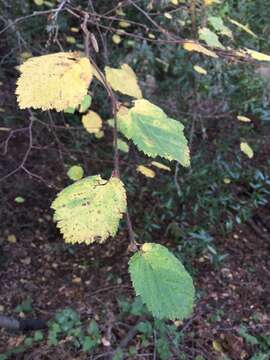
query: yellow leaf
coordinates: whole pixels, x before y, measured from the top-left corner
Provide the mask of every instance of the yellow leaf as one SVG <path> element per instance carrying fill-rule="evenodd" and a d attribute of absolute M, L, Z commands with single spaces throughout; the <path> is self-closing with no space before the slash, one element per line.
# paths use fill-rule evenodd
<path fill-rule="evenodd" d="M 66 36 L 66 41 L 70 44 L 75 44 L 76 42 L 76 41 L 75 37 L 71 36 Z"/>
<path fill-rule="evenodd" d="M 223 181 L 225 184 L 230 184 L 231 182 L 232 181 L 228 178 L 224 178 Z"/>
<path fill-rule="evenodd" d="M 221 345 L 218 341 L 214 340 L 212 343 L 213 349 L 218 352 L 223 352 L 222 346 Z"/>
<path fill-rule="evenodd" d="M 206 6 L 210 6 L 215 3 L 219 3 L 219 1 L 217 0 L 204 0 L 204 5 Z"/>
<path fill-rule="evenodd" d="M 164 17 L 166 17 L 168 19 L 172 19 L 172 15 L 170 13 L 166 12 L 164 13 Z"/>
<path fill-rule="evenodd" d="M 67 173 L 68 177 L 72 180 L 75 181 L 79 180 L 83 177 L 84 173 L 84 171 L 82 167 L 77 165 L 73 165 L 75 166 L 70 167 Z"/>
<path fill-rule="evenodd" d="M 15 235 L 14 234 L 10 234 L 9 236 L 8 234 L 7 241 L 10 243 L 16 243 L 17 241 L 17 239 Z"/>
<path fill-rule="evenodd" d="M 128 28 L 130 25 L 131 24 L 125 21 L 120 21 L 119 24 L 120 27 L 124 28 Z"/>
<path fill-rule="evenodd" d="M 100 139 L 104 137 L 104 133 L 102 130 L 100 131 L 96 133 L 95 132 L 95 137 L 98 139 Z"/>
<path fill-rule="evenodd" d="M 171 171 L 170 167 L 167 166 L 161 163 L 154 161 L 152 161 L 151 164 L 156 167 L 163 170 L 170 171 Z"/>
<path fill-rule="evenodd" d="M 254 154 L 253 150 L 247 142 L 241 142 L 240 147 L 241 150 L 247 157 L 252 158 L 253 158 Z"/>
<path fill-rule="evenodd" d="M 43 5 L 43 2 L 45 1 L 41 0 L 33 0 L 36 5 L 39 6 Z"/>
<path fill-rule="evenodd" d="M 240 23 L 233 19 L 229 18 L 228 19 L 231 23 L 235 25 L 239 28 L 243 30 L 253 36 L 253 37 L 257 37 L 257 35 L 251 30 L 250 29 L 248 26 L 249 25 L 244 25 Z"/>
<path fill-rule="evenodd" d="M 174 5 L 178 5 L 178 0 L 170 0 L 170 2 Z"/>
<path fill-rule="evenodd" d="M 142 165 L 138 165 L 136 170 L 145 176 L 150 178 L 154 178 L 155 176 L 155 172 L 152 170 Z"/>
<path fill-rule="evenodd" d="M 18 99 L 19 107 L 23 109 L 32 107 L 36 109 L 40 108 L 43 110 L 55 109 L 58 111 L 62 111 L 70 107 L 76 108 L 82 101 L 87 93 L 88 88 L 92 79 L 93 73 L 93 69 L 87 57 L 81 58 L 79 54 L 75 52 L 71 53 L 66 53 L 62 52 L 53 54 L 30 58 L 23 64 L 20 67 L 21 74 L 17 82 L 17 87 L 16 92 Z"/>
<path fill-rule="evenodd" d="M 253 58 L 259 61 L 270 61 L 270 55 L 266 54 L 250 49 L 247 48 L 245 49 L 248 54 Z"/>
<path fill-rule="evenodd" d="M 117 44 L 121 43 L 122 39 L 118 34 L 114 34 L 112 37 L 112 41 L 116 44 L 119 45 Z"/>
<path fill-rule="evenodd" d="M 142 94 L 138 84 L 136 75 L 132 69 L 128 64 L 123 64 L 120 69 L 111 68 L 109 67 L 105 67 L 105 71 L 106 79 L 113 89 L 127 95 L 134 97 L 138 99 L 142 98 Z"/>
<path fill-rule="evenodd" d="M 194 65 L 196 66 L 193 66 L 194 70 L 198 73 L 204 75 L 208 74 L 207 73 L 207 71 L 205 69 L 198 65 Z"/>
<path fill-rule="evenodd" d="M 214 52 L 207 49 L 201 45 L 196 43 L 192 41 L 186 41 L 183 45 L 184 49 L 191 52 L 195 51 L 214 58 L 218 58 L 218 55 Z"/>
<path fill-rule="evenodd" d="M 21 55 L 22 60 L 25 61 L 30 58 L 32 57 L 32 53 L 28 52 L 22 52 Z"/>
<path fill-rule="evenodd" d="M 61 191 L 53 202 L 51 206 L 55 211 L 54 218 L 60 231 L 64 236 L 66 243 L 83 243 L 90 244 L 94 242 L 102 243 L 110 236 L 114 236 L 118 230 L 119 222 L 126 210 L 126 192 L 123 184 L 117 177 L 112 177 L 108 180 L 104 180 L 99 175 L 87 177 L 72 184 Z"/>
<path fill-rule="evenodd" d="M 78 33 L 79 32 L 79 28 L 75 27 L 71 27 L 70 30 L 71 32 Z"/>
<path fill-rule="evenodd" d="M 239 121 L 246 122 L 251 122 L 251 119 L 245 116 L 239 115 L 238 114 L 237 118 Z"/>
<path fill-rule="evenodd" d="M 90 110 L 89 112 L 82 117 L 82 122 L 85 129 L 90 133 L 98 134 L 99 133 L 102 126 L 102 120 L 99 115 L 95 112 Z"/>

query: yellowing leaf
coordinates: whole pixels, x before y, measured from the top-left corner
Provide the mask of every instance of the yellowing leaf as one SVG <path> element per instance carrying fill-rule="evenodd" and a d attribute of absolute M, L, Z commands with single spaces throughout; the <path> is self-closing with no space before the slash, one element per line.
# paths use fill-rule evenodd
<path fill-rule="evenodd" d="M 170 2 L 174 5 L 178 5 L 178 0 L 170 0 Z"/>
<path fill-rule="evenodd" d="M 246 122 L 251 122 L 251 119 L 245 116 L 239 115 L 238 114 L 237 118 L 239 121 Z"/>
<path fill-rule="evenodd" d="M 224 178 L 223 181 L 225 184 L 230 184 L 231 182 L 232 181 L 228 178 Z"/>
<path fill-rule="evenodd" d="M 259 61 L 270 61 L 270 55 L 266 54 L 250 49 L 247 48 L 245 49 L 248 54 L 253 58 Z"/>
<path fill-rule="evenodd" d="M 235 25 L 239 28 L 243 30 L 254 37 L 257 37 L 257 35 L 251 30 L 250 29 L 248 26 L 249 25 L 244 25 L 240 23 L 233 19 L 229 18 L 228 19 L 231 23 Z"/>
<path fill-rule="evenodd" d="M 138 84 L 136 75 L 132 69 L 128 64 L 123 64 L 120 69 L 105 67 L 105 71 L 106 79 L 113 89 L 127 95 L 137 98 L 142 98 L 142 94 Z"/>
<path fill-rule="evenodd" d="M 90 133 L 95 133 L 95 134 L 99 133 L 100 130 L 102 126 L 102 120 L 99 115 L 95 112 L 90 110 L 89 112 L 82 117 L 82 122 L 85 129 Z"/>
<path fill-rule="evenodd" d="M 198 73 L 204 75 L 208 74 L 207 73 L 207 71 L 203 68 L 200 66 L 197 65 L 193 66 L 194 70 Z"/>
<path fill-rule="evenodd" d="M 126 210 L 126 193 L 122 182 L 117 177 L 111 177 L 108 181 L 103 179 L 98 175 L 94 176 L 88 177 L 78 181 L 62 190 L 54 201 L 51 206 L 55 211 L 54 218 L 60 231 L 63 235 L 66 243 L 83 243 L 90 244 L 94 242 L 103 243 L 108 237 L 116 234 L 120 220 Z"/>
<path fill-rule="evenodd" d="M 71 167 L 70 168 L 67 173 L 68 176 L 71 180 L 75 181 L 79 180 L 83 177 L 84 173 L 84 171 L 82 167 L 77 165 L 75 165 Z"/>
<path fill-rule="evenodd" d="M 151 164 L 156 167 L 163 170 L 170 171 L 171 171 L 170 167 L 167 166 L 159 162 L 153 161 L 152 160 Z"/>
<path fill-rule="evenodd" d="M 115 34 L 112 36 L 112 40 L 117 46 L 120 42 L 121 44 L 122 39 L 121 36 L 117 35 L 119 34 Z"/>
<path fill-rule="evenodd" d="M 241 150 L 247 157 L 252 158 L 253 158 L 254 154 L 253 150 L 252 149 L 247 142 L 241 142 L 240 147 Z"/>
<path fill-rule="evenodd" d="M 16 92 L 18 99 L 19 107 L 23 109 L 32 107 L 36 109 L 40 108 L 43 110 L 55 109 L 58 111 L 62 111 L 70 107 L 75 108 L 81 103 L 87 93 L 88 88 L 92 79 L 92 66 L 87 58 L 81 58 L 79 53 L 56 53 L 53 54 L 30 58 L 20 67 L 21 74 L 17 82 L 17 87 Z"/>
<path fill-rule="evenodd" d="M 217 48 L 224 49 L 224 47 L 219 40 L 218 36 L 213 32 L 209 29 L 205 27 L 204 27 L 199 30 L 199 37 L 200 39 L 205 41 L 208 46 Z"/>
<path fill-rule="evenodd" d="M 214 52 L 207 49 L 201 45 L 191 41 L 188 41 L 183 44 L 184 49 L 191 52 L 196 52 L 201 53 L 207 56 L 213 57 L 214 58 L 218 58 L 218 55 Z"/>
<path fill-rule="evenodd" d="M 142 165 L 138 165 L 136 170 L 145 176 L 150 178 L 154 178 L 155 176 L 155 172 L 147 167 L 146 167 Z"/>

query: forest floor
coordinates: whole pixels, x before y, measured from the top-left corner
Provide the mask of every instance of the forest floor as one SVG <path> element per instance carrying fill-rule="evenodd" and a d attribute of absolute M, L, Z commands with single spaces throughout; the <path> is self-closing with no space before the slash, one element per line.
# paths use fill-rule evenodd
<path fill-rule="evenodd" d="M 53 224 L 50 203 L 57 191 L 49 184 L 56 183 L 61 177 L 60 151 L 58 160 L 54 150 L 53 155 L 47 154 L 45 144 L 41 151 L 37 148 L 29 158 L 31 172 L 42 174 L 47 180 L 47 184 L 25 173 L 22 169 L 1 183 L 0 277 L 0 312 L 12 316 L 28 317 L 23 311 L 15 312 L 16 307 L 27 299 L 31 301 L 31 316 L 47 321 L 51 319 L 59 309 L 69 307 L 76 310 L 83 323 L 94 318 L 99 325 L 103 340 L 91 357 L 83 352 L 66 345 L 65 339 L 55 347 L 49 347 L 45 341 L 28 348 L 24 353 L 12 356 L 17 359 L 107 359 L 120 344 L 137 347 L 137 355 L 123 357 L 127 359 L 156 359 L 155 338 L 151 337 L 148 347 L 141 349 L 141 335 L 131 330 L 141 318 L 130 314 L 125 315 L 119 305 L 118 298 L 132 299 L 134 295 L 127 269 L 128 258 L 126 233 L 121 229 L 116 239 L 101 246 L 93 245 L 67 246 Z M 215 246 L 218 253 L 226 255 L 225 259 L 215 267 L 206 256 L 197 257 L 193 262 L 195 284 L 198 298 L 191 318 L 183 322 L 176 322 L 177 328 L 182 337 L 177 349 L 189 359 L 219 359 L 246 360 L 267 347 L 259 336 L 270 337 L 270 257 L 270 235 L 269 230 L 270 206 L 256 209 L 251 220 L 244 224 L 236 226 L 233 232 L 228 236 L 215 236 Z M 8 149 L 2 158 L 0 172 L 4 174 L 13 169 L 21 162 L 28 145 L 28 138 L 24 132 L 14 134 L 8 144 Z M 24 342 L 26 334 L 8 332 L 0 329 L 0 354 Z M 15 202 L 14 197 L 23 195 L 26 200 L 22 203 Z M 245 328 L 251 338 L 240 332 L 241 326 Z M 174 353 L 168 358 L 178 359 L 179 354 Z M 39 137 L 41 132 L 34 135 Z"/>

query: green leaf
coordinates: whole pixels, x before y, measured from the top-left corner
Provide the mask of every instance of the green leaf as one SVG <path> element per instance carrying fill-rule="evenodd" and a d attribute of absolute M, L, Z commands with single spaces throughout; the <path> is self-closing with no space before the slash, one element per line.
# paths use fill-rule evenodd
<path fill-rule="evenodd" d="M 54 218 L 60 231 L 63 235 L 66 243 L 84 243 L 89 244 L 94 242 L 103 243 L 109 236 L 113 236 L 116 234 L 120 220 L 126 209 L 126 194 L 123 183 L 117 177 L 112 177 L 108 180 L 104 180 L 98 175 L 94 176 L 88 177 L 78 181 L 62 190 L 54 201 L 51 206 L 55 211 Z"/>
<path fill-rule="evenodd" d="M 134 101 L 135 106 L 130 109 L 123 107 L 121 107 L 117 115 L 118 128 L 128 139 L 132 139 L 136 146 L 147 155 L 153 157 L 160 156 L 169 160 L 175 160 L 184 166 L 189 166 L 190 162 L 189 151 L 186 139 L 183 132 L 184 127 L 180 122 L 170 118 L 157 106 L 144 99 Z"/>
<path fill-rule="evenodd" d="M 219 40 L 218 36 L 213 32 L 209 29 L 205 27 L 204 27 L 199 30 L 199 38 L 204 41 L 205 41 L 208 46 L 216 48 L 225 49 L 224 47 Z"/>
<path fill-rule="evenodd" d="M 155 317 L 162 319 L 167 318 L 172 320 L 177 319 L 182 319 L 190 315 L 192 311 L 194 299 L 194 288 L 192 279 L 185 269 L 181 262 L 165 247 L 161 245 L 152 243 L 147 243 L 142 246 L 141 250 L 134 255 L 129 262 L 129 270 L 134 288 L 135 288 L 136 294 L 141 296 L 142 300 Z"/>
<path fill-rule="evenodd" d="M 75 165 L 75 166 L 70 167 L 70 168 L 67 173 L 67 174 L 70 179 L 74 181 L 79 180 L 83 177 L 84 173 L 84 171 L 82 167 L 80 166 Z"/>
<path fill-rule="evenodd" d="M 129 146 L 126 142 L 121 139 L 118 138 L 117 143 L 118 149 L 126 153 L 130 152 L 129 151 Z"/>
<path fill-rule="evenodd" d="M 25 201 L 25 199 L 23 197 L 19 196 L 17 197 L 13 200 L 17 203 L 24 203 Z"/>
<path fill-rule="evenodd" d="M 64 112 L 64 113 L 73 114 L 75 113 L 76 109 L 73 107 L 69 107 L 65 109 Z"/>
<path fill-rule="evenodd" d="M 224 35 L 232 39 L 233 39 L 233 35 L 231 30 L 225 25 L 224 24 L 222 18 L 213 16 L 212 16 L 208 18 L 208 21 L 214 29 L 223 35 Z"/>
<path fill-rule="evenodd" d="M 105 67 L 105 71 L 106 79 L 113 89 L 127 95 L 137 98 L 142 98 L 142 94 L 140 88 L 138 84 L 136 75 L 131 67 L 127 64 L 123 64 L 120 69 L 115 68 Z"/>
<path fill-rule="evenodd" d="M 81 104 L 80 103 L 80 107 L 79 112 L 82 113 L 86 112 L 91 105 L 92 99 L 93 98 L 89 95 L 85 95 L 85 96 Z"/>

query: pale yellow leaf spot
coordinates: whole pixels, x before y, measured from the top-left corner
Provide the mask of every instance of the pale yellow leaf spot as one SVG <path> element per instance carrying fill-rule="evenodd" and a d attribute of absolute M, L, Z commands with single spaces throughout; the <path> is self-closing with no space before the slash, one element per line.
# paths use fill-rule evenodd
<path fill-rule="evenodd" d="M 191 52 L 195 51 L 196 52 L 201 53 L 207 56 L 213 57 L 214 58 L 218 58 L 218 55 L 214 52 L 210 50 L 207 49 L 201 45 L 191 41 L 188 41 L 183 44 L 184 49 Z"/>
<path fill-rule="evenodd" d="M 95 112 L 91 110 L 87 112 L 89 113 L 82 116 L 82 123 L 85 129 L 90 133 L 96 134 L 99 133 L 102 126 L 102 120 L 100 116 Z"/>
<path fill-rule="evenodd" d="M 123 64 L 120 69 L 105 67 L 105 71 L 106 79 L 113 89 L 127 95 L 134 97 L 138 99 L 142 98 L 142 94 L 139 86 L 138 83 L 136 75 L 132 68 L 127 64 Z"/>
<path fill-rule="evenodd" d="M 170 167 L 167 166 L 159 162 L 153 161 L 152 160 L 151 164 L 156 167 L 160 169 L 165 170 L 170 172 L 171 171 Z"/>
<path fill-rule="evenodd" d="M 69 53 L 58 53 L 30 58 L 23 64 L 20 67 L 21 74 L 17 82 L 17 87 L 16 92 L 20 109 L 31 108 L 46 110 L 54 109 L 58 111 L 62 111 L 70 107 L 77 108 L 87 93 L 93 75 L 92 66 L 87 58 L 81 58 L 79 53 L 73 52 Z"/>
<path fill-rule="evenodd" d="M 205 69 L 198 65 L 194 65 L 196 66 L 193 66 L 193 68 L 196 72 L 200 74 L 205 75 L 207 74 L 207 71 Z"/>
<path fill-rule="evenodd" d="M 145 176 L 150 178 L 154 178 L 155 176 L 155 172 L 152 170 L 142 165 L 138 165 L 136 170 Z"/>
<path fill-rule="evenodd" d="M 239 28 L 246 32 L 254 37 L 258 37 L 257 36 L 248 26 L 249 25 L 244 25 L 240 23 L 233 19 L 229 18 L 228 19 L 231 23 L 235 25 Z"/>
<path fill-rule="evenodd" d="M 121 36 L 117 35 L 119 34 L 114 34 L 112 37 L 112 41 L 117 45 L 121 43 L 122 39 Z"/>
<path fill-rule="evenodd" d="M 248 54 L 253 58 L 256 60 L 261 61 L 270 61 L 270 55 L 263 53 L 250 49 L 247 48 L 245 49 Z"/>
<path fill-rule="evenodd" d="M 239 121 L 246 122 L 251 122 L 251 119 L 245 116 L 239 115 L 238 114 L 237 118 Z"/>
<path fill-rule="evenodd" d="M 241 142 L 240 147 L 241 150 L 247 157 L 252 158 L 253 158 L 254 154 L 253 150 L 247 142 Z"/>
<path fill-rule="evenodd" d="M 228 178 L 224 178 L 223 181 L 225 184 L 230 184 L 231 182 L 232 181 Z"/>

